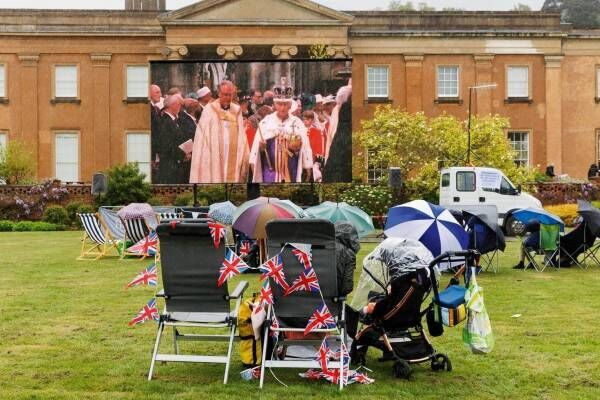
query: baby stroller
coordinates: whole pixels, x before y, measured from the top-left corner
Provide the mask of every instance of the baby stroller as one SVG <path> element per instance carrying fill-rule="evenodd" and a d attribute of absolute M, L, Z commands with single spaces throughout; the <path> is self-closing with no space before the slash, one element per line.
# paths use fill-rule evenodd
<path fill-rule="evenodd" d="M 441 314 L 436 319 L 433 313 L 442 309 L 431 304 L 424 311 L 422 305 L 433 290 L 433 300 L 439 303 L 437 273 L 439 264 L 450 265 L 467 258 L 469 265 L 473 265 L 474 252 L 446 253 L 436 258 L 419 242 L 407 239 L 389 238 L 380 244 L 364 261 L 363 268 L 351 307 L 359 312 L 359 319 L 363 327 L 357 332 L 349 327 L 348 332 L 353 338 L 350 355 L 353 362 L 362 365 L 366 364 L 366 354 L 369 347 L 374 347 L 382 351 L 384 355 L 378 361 L 394 361 L 393 372 L 397 378 L 409 378 L 412 371 L 410 365 L 429 361 L 433 371 L 452 371 L 452 365 L 448 356 L 436 351 L 424 331 L 422 323 L 423 316 L 428 315 L 429 332 L 433 336 L 443 335 L 443 327 L 437 322 L 442 320 Z M 366 307 L 368 312 L 363 312 Z"/>

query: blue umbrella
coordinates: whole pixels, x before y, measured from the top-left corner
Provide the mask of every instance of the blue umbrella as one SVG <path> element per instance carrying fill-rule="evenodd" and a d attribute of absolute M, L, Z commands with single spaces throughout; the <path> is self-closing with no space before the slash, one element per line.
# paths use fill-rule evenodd
<path fill-rule="evenodd" d="M 229 201 L 219 203 L 215 203 L 209 206 L 209 211 L 208 216 L 214 220 L 218 222 L 222 223 L 226 225 L 232 225 L 233 221 L 233 216 L 237 208 L 234 204 Z"/>
<path fill-rule="evenodd" d="M 452 215 L 449 211 L 440 206 L 434 205 L 423 200 L 418 200 L 390 208 L 388 212 L 384 233 L 388 237 L 393 237 L 417 240 L 424 244 L 432 253 L 436 257 L 448 251 L 458 251 L 466 249 L 469 243 L 468 234 Z"/>
<path fill-rule="evenodd" d="M 528 208 L 519 209 L 513 213 L 513 217 L 524 224 L 526 224 L 533 220 L 537 220 L 540 224 L 549 225 L 560 225 L 560 230 L 563 232 L 565 225 L 561 218 L 544 210 L 545 209 L 528 207 Z"/>

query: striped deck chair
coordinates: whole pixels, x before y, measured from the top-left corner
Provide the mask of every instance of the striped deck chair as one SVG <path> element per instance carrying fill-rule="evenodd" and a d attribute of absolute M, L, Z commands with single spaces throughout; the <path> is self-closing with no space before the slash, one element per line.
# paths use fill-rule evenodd
<path fill-rule="evenodd" d="M 161 222 L 175 220 L 181 219 L 181 215 L 179 213 L 173 212 L 162 212 L 164 213 L 159 213 L 157 214 L 159 222 Z"/>
<path fill-rule="evenodd" d="M 123 239 L 124 245 L 123 250 L 121 253 L 121 260 L 127 256 L 141 256 L 137 253 L 128 252 L 126 243 L 129 242 L 132 244 L 138 243 L 147 238 L 150 233 L 150 229 L 143 218 L 124 219 L 120 218 L 124 228 L 124 235 Z M 142 258 L 143 259 L 147 258 L 145 254 Z"/>
<path fill-rule="evenodd" d="M 81 221 L 84 230 L 84 234 L 82 240 L 82 244 L 81 253 L 77 260 L 97 260 L 107 255 L 111 248 L 115 250 L 115 256 L 118 256 L 118 248 L 116 240 L 115 241 L 108 229 L 102 222 L 97 213 L 84 213 L 82 214 L 77 214 Z"/>

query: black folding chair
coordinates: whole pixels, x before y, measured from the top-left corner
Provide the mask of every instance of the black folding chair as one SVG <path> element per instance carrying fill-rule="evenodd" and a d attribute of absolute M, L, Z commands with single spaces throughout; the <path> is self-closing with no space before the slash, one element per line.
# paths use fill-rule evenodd
<path fill-rule="evenodd" d="M 324 302 L 336 321 L 336 327 L 332 329 L 316 329 L 312 332 L 328 334 L 334 339 L 345 344 L 345 298 L 338 296 L 335 242 L 335 228 L 331 222 L 317 219 L 305 219 L 301 220 L 278 220 L 269 222 L 266 227 L 268 259 L 281 253 L 286 278 L 289 285 L 303 272 L 304 268 L 298 261 L 289 243 L 311 244 L 312 263 L 323 297 L 319 294 L 303 291 L 295 292 L 285 296 L 281 287 L 271 279 L 270 283 L 274 299 L 274 306 L 268 306 L 265 328 L 261 369 L 260 387 L 263 388 L 265 368 L 320 368 L 320 364 L 313 357 L 309 358 L 280 359 L 276 356 L 277 348 L 285 348 L 292 345 L 320 345 L 321 340 L 288 340 L 283 336 L 287 333 L 299 333 L 303 332 L 314 310 Z M 328 366 L 332 369 L 339 369 L 340 374 L 339 385 L 340 389 L 344 387 L 343 370 L 343 361 L 331 361 Z M 273 347 L 271 354 L 267 354 L 268 335 L 273 332 L 278 333 L 280 337 Z M 271 328 L 273 318 L 277 318 L 278 328 Z"/>
<path fill-rule="evenodd" d="M 218 288 L 219 269 L 224 258 L 224 248 L 214 249 L 208 225 L 200 223 L 177 223 L 173 224 L 160 224 L 157 229 L 160 242 L 162 279 L 164 289 L 156 296 L 164 298 L 165 306 L 164 311 L 161 315 L 149 372 L 148 380 L 152 379 L 155 362 L 184 362 L 225 364 L 224 383 L 227 383 L 239 308 L 243 294 L 248 285 L 245 281 L 239 283 L 233 293 L 229 293 L 227 283 Z M 178 342 L 190 340 L 211 341 L 228 341 L 227 355 L 184 355 L 179 352 Z M 164 329 L 169 326 L 173 328 L 173 336 L 174 354 L 159 353 L 160 342 Z M 201 334 L 181 333 L 180 328 L 208 329 L 211 334 Z M 215 334 L 215 328 L 226 330 L 228 334 Z M 230 300 L 236 300 L 233 313 L 230 308 Z"/>

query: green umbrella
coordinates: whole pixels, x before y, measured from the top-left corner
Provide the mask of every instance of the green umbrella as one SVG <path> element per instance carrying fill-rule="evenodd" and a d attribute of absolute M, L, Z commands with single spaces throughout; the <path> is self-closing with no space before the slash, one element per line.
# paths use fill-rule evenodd
<path fill-rule="evenodd" d="M 360 237 L 365 236 L 375 230 L 371 217 L 365 212 L 359 208 L 348 204 L 344 202 L 338 203 L 327 201 L 317 206 L 311 207 L 305 210 L 305 213 L 311 217 L 325 219 L 334 223 L 340 221 L 345 221 L 351 223 L 356 229 Z"/>

